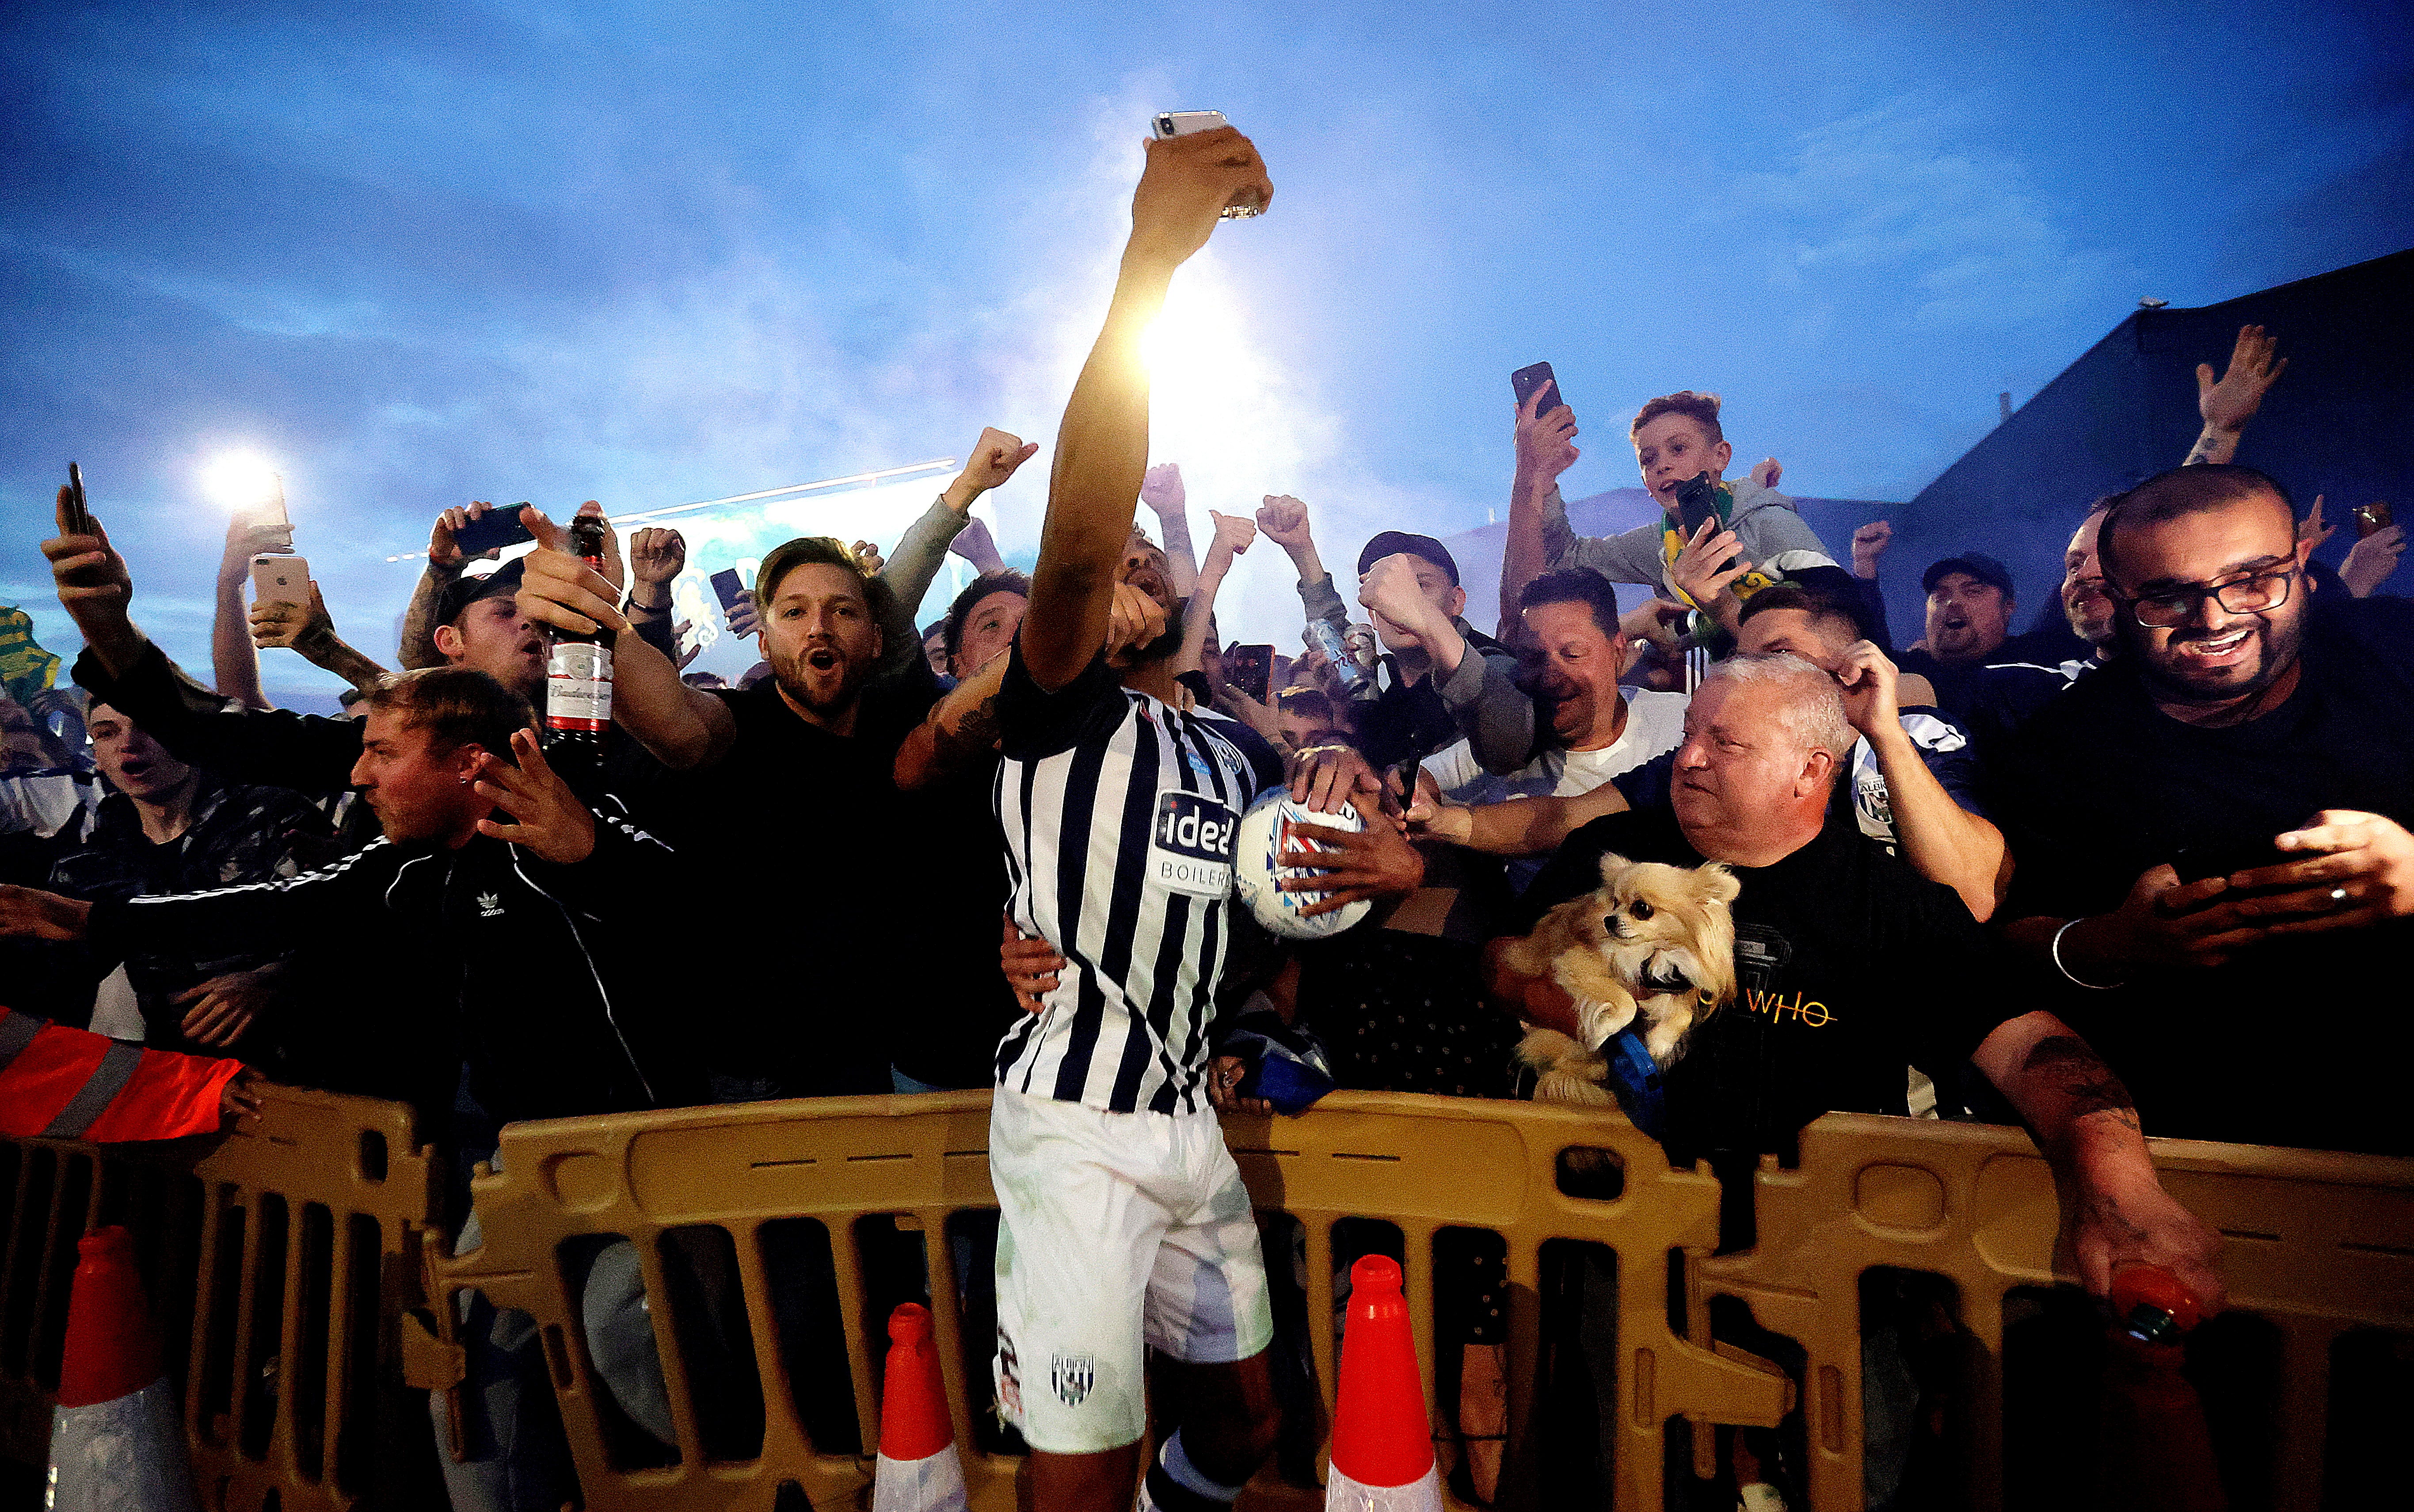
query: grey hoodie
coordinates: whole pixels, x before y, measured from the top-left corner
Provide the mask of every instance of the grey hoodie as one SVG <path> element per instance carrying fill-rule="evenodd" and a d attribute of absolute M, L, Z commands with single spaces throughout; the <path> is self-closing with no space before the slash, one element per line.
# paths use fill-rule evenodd
<path fill-rule="evenodd" d="M 1733 585 L 1741 598 L 1766 585 L 1812 567 L 1835 567 L 1839 565 L 1795 510 L 1790 497 L 1746 478 L 1722 481 L 1720 487 L 1729 493 L 1726 519 L 1738 537 L 1742 553 L 1757 569 Z M 1666 573 L 1680 541 L 1666 516 L 1610 538 L 1576 537 L 1569 522 L 1563 499 L 1555 486 L 1542 501 L 1542 528 L 1548 568 L 1587 567 L 1614 581 L 1644 584 L 1679 598 Z"/>

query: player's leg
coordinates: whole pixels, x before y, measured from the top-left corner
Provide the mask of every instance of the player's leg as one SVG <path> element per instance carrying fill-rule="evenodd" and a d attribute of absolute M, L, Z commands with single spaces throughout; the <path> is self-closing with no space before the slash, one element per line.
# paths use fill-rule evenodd
<path fill-rule="evenodd" d="M 1186 1190 L 1168 1194 L 1182 1220 L 1167 1230 L 1151 1276 L 1144 1312 L 1148 1343 L 1164 1356 L 1181 1408 L 1180 1427 L 1167 1439 L 1146 1478 L 1145 1492 L 1157 1512 L 1222 1512 L 1273 1450 L 1281 1421 L 1266 1352 L 1274 1333 L 1259 1235 L 1247 1193 L 1212 1115 L 1179 1119 Z"/>
<path fill-rule="evenodd" d="M 999 1333 L 996 1372 L 1000 1411 L 1029 1443 L 1032 1505 L 1051 1512 L 1128 1512 L 1139 1475 L 1139 1444 L 1146 1429 L 1141 1304 L 1167 1220 L 1166 1210 L 1121 1168 L 1133 1158 L 1147 1162 L 1147 1125 L 1166 1120 L 1113 1114 L 1000 1090 L 993 1099 L 990 1159 L 1001 1216 L 996 1266 Z"/>
<path fill-rule="evenodd" d="M 1154 1512 L 1222 1512 L 1274 1450 L 1280 1419 L 1266 1351 L 1242 1360 L 1215 1363 L 1159 1362 L 1168 1386 L 1182 1403 L 1181 1425 L 1162 1446 L 1146 1478 L 1147 1500 L 1140 1505 Z"/>

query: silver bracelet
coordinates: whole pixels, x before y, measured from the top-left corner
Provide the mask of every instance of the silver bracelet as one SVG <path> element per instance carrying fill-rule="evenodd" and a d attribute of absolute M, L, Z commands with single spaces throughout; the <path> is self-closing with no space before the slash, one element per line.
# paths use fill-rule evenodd
<path fill-rule="evenodd" d="M 2083 920 L 2075 918 L 2067 921 L 2055 932 L 2049 947 L 2049 955 L 2058 971 L 2074 985 L 2089 990 L 2115 990 L 2126 983 L 2097 984 L 2087 982 L 2076 977 L 2061 959 L 2060 951 L 2063 936 L 2072 927 Z"/>

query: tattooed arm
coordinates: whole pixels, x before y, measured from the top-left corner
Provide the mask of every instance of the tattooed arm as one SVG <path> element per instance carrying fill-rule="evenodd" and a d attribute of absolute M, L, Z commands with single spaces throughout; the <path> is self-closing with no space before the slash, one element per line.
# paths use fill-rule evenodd
<path fill-rule="evenodd" d="M 2117 1075 L 2081 1038 L 2050 1013 L 2036 1010 L 1998 1025 L 1971 1059 L 2015 1108 L 2053 1171 L 2064 1217 L 2064 1237 L 2084 1285 L 2098 1297 L 2107 1295 L 2114 1271 L 2135 1265 L 2153 1265 L 2172 1273 L 2197 1295 L 2208 1312 L 2218 1310 L 2226 1294 L 2213 1264 L 2219 1237 L 2163 1190 L 2147 1150 L 2134 1101 Z"/>
<path fill-rule="evenodd" d="M 998 747 L 997 696 L 1011 655 L 1004 651 L 948 693 L 899 747 L 893 774 L 898 788 L 908 791 L 923 788 L 967 771 L 997 754 Z"/>

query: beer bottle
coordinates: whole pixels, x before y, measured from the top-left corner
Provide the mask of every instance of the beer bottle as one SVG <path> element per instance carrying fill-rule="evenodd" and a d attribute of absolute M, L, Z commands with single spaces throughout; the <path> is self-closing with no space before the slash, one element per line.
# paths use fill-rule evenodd
<path fill-rule="evenodd" d="M 551 633 L 546 689 L 545 741 L 547 761 L 583 799 L 590 800 L 601 784 L 604 740 L 611 719 L 614 631 L 601 625 L 589 633 L 556 628 Z M 604 523 L 599 516 L 574 516 L 569 526 L 570 550 L 601 574 L 604 563 Z"/>

